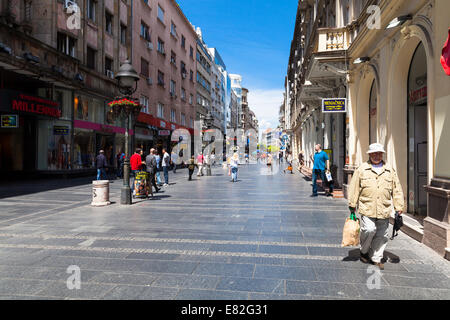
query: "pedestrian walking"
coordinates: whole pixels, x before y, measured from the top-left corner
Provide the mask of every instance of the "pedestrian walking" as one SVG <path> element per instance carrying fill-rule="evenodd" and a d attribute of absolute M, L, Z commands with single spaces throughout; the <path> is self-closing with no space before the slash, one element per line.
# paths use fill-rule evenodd
<path fill-rule="evenodd" d="M 273 158 L 271 153 L 268 153 L 267 156 L 267 165 L 269 169 L 270 172 L 273 172 L 273 168 L 272 164 Z"/>
<path fill-rule="evenodd" d="M 231 158 L 229 163 L 231 172 L 232 179 L 231 182 L 237 182 L 237 177 L 239 161 L 239 157 L 238 153 L 235 152 Z"/>
<path fill-rule="evenodd" d="M 175 175 L 177 168 L 178 155 L 173 149 L 172 151 L 170 156 L 171 158 L 171 162 L 173 166 L 173 172 Z"/>
<path fill-rule="evenodd" d="M 155 176 L 157 168 L 157 164 L 155 155 L 156 151 L 154 148 L 151 148 L 148 155 L 147 155 L 145 160 L 146 164 L 146 169 L 149 174 L 150 183 L 155 189 L 156 194 L 159 190 L 159 189 L 156 183 L 156 179 Z"/>
<path fill-rule="evenodd" d="M 97 180 L 106 179 L 106 171 L 107 163 L 106 158 L 104 154 L 104 150 L 100 150 L 99 153 L 99 154 L 96 158 L 97 177 Z"/>
<path fill-rule="evenodd" d="M 301 173 L 302 168 L 304 165 L 304 151 L 300 151 L 300 152 L 298 156 L 299 165 L 298 169 Z"/>
<path fill-rule="evenodd" d="M 118 178 L 123 178 L 123 170 L 125 155 L 122 151 L 120 151 L 117 156 L 117 161 L 118 171 L 118 175 L 117 173 Z"/>
<path fill-rule="evenodd" d="M 291 174 L 293 174 L 292 161 L 292 156 L 290 152 L 288 152 L 286 156 L 286 167 L 283 172 L 286 173 L 286 170 L 290 171 Z"/>
<path fill-rule="evenodd" d="M 188 181 L 190 181 L 192 180 L 192 176 L 196 167 L 198 167 L 199 166 L 195 163 L 194 156 L 191 156 L 191 159 L 189 159 L 188 164 L 188 170 L 189 176 Z"/>
<path fill-rule="evenodd" d="M 162 186 L 162 183 L 160 175 L 161 167 L 161 157 L 158 153 L 156 149 L 155 152 L 155 159 L 157 163 L 156 177 L 157 183 L 158 186 Z"/>
<path fill-rule="evenodd" d="M 161 167 L 162 165 L 164 175 L 164 179 L 165 181 L 163 186 L 165 187 L 169 185 L 169 174 L 170 160 L 170 156 L 167 152 L 166 149 L 163 149 L 162 152 L 163 156 L 162 157 L 162 161 Z"/>
<path fill-rule="evenodd" d="M 133 178 L 133 184 L 132 182 L 133 190 L 133 194 L 135 194 L 134 188 L 135 182 L 135 178 L 137 173 L 141 170 L 143 163 L 141 156 L 142 152 L 143 151 L 139 148 L 138 147 L 135 151 L 135 153 L 131 156 L 130 161 L 131 170 Z"/>
<path fill-rule="evenodd" d="M 204 158 L 203 154 L 200 153 L 197 157 L 197 159 L 198 171 L 197 176 L 203 176 L 204 174 L 203 175 Z"/>
<path fill-rule="evenodd" d="M 329 159 L 327 153 L 323 151 L 320 144 L 316 144 L 314 158 L 310 157 L 313 162 L 313 170 L 312 174 L 313 192 L 311 196 L 314 197 L 318 196 L 317 189 L 317 178 L 320 177 L 322 181 L 323 188 L 325 184 L 328 183 L 329 188 L 329 192 L 326 193 L 327 196 L 332 196 L 333 190 L 334 189 L 333 185 L 333 181 L 327 182 L 326 175 L 326 173 L 329 173 L 330 171 Z"/>
<path fill-rule="evenodd" d="M 403 192 L 396 171 L 382 160 L 385 153 L 383 145 L 376 143 L 369 146 L 368 154 L 370 159 L 357 168 L 354 173 L 349 186 L 349 195 L 348 199 L 350 212 L 354 213 L 356 209 L 361 216 L 360 237 L 360 257 L 362 262 L 375 264 L 383 271 L 384 265 L 382 262 L 383 254 L 389 238 L 388 231 L 389 221 L 392 211 L 392 203 L 396 212 L 401 215 L 404 209 L 404 203 Z"/>

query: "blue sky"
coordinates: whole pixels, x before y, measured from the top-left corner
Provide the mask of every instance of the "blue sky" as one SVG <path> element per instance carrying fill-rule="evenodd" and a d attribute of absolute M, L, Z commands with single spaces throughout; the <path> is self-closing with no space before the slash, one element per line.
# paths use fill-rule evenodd
<path fill-rule="evenodd" d="M 258 0 L 178 0 L 179 5 L 191 23 L 196 27 L 201 27 L 203 38 L 208 46 L 217 48 L 225 63 L 229 72 L 243 75 L 243 86 L 249 89 L 249 103 L 260 121 L 260 128 L 278 126 L 278 109 L 283 100 L 284 80 L 288 62 L 290 46 L 294 29 L 297 6 L 297 0 Z"/>

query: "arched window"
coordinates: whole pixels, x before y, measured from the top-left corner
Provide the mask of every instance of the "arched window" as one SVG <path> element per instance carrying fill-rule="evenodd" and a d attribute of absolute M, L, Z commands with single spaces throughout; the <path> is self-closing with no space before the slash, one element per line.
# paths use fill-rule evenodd
<path fill-rule="evenodd" d="M 377 90 L 376 81 L 374 80 L 372 84 L 370 92 L 369 109 L 369 144 L 376 143 L 377 141 Z"/>

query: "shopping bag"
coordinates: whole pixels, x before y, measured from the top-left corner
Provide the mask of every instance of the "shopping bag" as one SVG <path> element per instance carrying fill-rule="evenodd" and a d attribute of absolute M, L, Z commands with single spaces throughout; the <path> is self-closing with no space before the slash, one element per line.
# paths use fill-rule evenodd
<path fill-rule="evenodd" d="M 325 173 L 327 181 L 330 182 L 333 180 L 332 177 L 331 173 L 330 172 L 326 172 L 326 175 Z"/>
<path fill-rule="evenodd" d="M 353 211 L 348 219 L 347 217 L 343 230 L 343 234 L 342 247 L 351 246 L 355 246 L 359 245 L 360 228 L 360 224 L 359 219 L 357 219 Z"/>

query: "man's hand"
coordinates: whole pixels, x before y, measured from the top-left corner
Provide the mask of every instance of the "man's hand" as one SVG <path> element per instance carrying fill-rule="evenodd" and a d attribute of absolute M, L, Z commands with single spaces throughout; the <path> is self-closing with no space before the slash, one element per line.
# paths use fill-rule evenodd
<path fill-rule="evenodd" d="M 400 215 L 398 216 L 402 215 L 403 212 L 402 211 L 398 211 L 396 212 Z"/>

